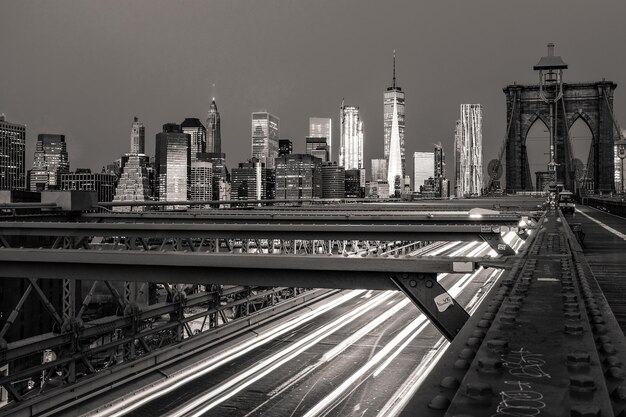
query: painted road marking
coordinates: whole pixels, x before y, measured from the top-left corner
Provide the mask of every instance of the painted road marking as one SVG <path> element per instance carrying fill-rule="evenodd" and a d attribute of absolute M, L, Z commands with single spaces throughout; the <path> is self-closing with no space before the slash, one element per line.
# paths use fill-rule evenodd
<path fill-rule="evenodd" d="M 576 209 L 577 212 L 588 218 L 602 227 L 606 230 L 610 232 L 624 240 L 626 240 L 626 235 L 618 231 L 598 220 L 581 211 L 578 209 Z"/>

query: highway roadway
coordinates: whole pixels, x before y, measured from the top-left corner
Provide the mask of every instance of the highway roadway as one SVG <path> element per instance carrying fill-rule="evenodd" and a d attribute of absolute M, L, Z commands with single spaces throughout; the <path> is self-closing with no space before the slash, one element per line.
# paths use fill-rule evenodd
<path fill-rule="evenodd" d="M 301 312 L 289 319 L 264 329 L 256 336 L 221 349 L 172 374 L 163 382 L 157 382 L 85 415 L 103 416 L 298 416 L 396 416 L 448 344 L 419 311 L 401 292 L 352 290 L 344 291 Z M 480 269 L 471 274 L 440 274 L 438 280 L 470 313 L 502 272 L 492 269 Z M 495 256 L 486 243 L 450 242 L 431 245 L 428 254 L 454 256 Z M 504 237 L 517 249 L 522 242 L 512 233 Z"/>

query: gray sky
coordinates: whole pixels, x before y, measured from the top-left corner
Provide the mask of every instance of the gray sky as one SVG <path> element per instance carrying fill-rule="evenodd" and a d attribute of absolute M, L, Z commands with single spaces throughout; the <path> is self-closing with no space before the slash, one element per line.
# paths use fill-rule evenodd
<path fill-rule="evenodd" d="M 234 0 L 170 1 L 144 0 L 60 1 L 3 0 L 0 7 L 0 110 L 9 120 L 27 124 L 27 154 L 30 168 L 37 133 L 65 133 L 72 166 L 97 169 L 128 151 L 132 116 L 137 116 L 145 123 L 147 153 L 154 155 L 154 136 L 165 122 L 181 122 L 186 117 L 205 119 L 211 97 L 211 84 L 215 82 L 222 121 L 222 143 L 230 167 L 250 157 L 250 112 L 265 108 L 281 118 L 281 138 L 292 138 L 296 151 L 303 151 L 309 116 L 333 117 L 335 141 L 338 145 L 338 114 L 342 96 L 348 104 L 360 106 L 365 130 L 365 163 L 369 173 L 369 159 L 383 156 L 383 91 L 391 82 L 392 49 L 397 49 L 397 78 L 406 95 L 406 120 L 407 166 L 412 174 L 412 152 L 430 150 L 433 143 L 441 141 L 448 155 L 448 174 L 451 178 L 453 131 L 461 103 L 481 103 L 484 107 L 483 124 L 485 164 L 496 155 L 505 133 L 505 97 L 501 89 L 512 82 L 531 83 L 538 79 L 531 68 L 546 51 L 545 44 L 555 42 L 556 52 L 570 65 L 565 81 L 595 81 L 604 78 L 617 82 L 615 106 L 617 119 L 626 127 L 625 1 L 577 0 L 405 0 L 368 1 L 358 0 Z"/>

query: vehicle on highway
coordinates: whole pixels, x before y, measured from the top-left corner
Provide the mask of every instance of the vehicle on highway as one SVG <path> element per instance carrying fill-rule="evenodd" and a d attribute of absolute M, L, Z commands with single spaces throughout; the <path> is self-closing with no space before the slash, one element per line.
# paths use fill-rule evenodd
<path fill-rule="evenodd" d="M 561 209 L 563 213 L 575 213 L 575 205 L 574 196 L 572 192 L 566 191 L 561 191 L 558 195 L 557 203 L 559 208 Z"/>

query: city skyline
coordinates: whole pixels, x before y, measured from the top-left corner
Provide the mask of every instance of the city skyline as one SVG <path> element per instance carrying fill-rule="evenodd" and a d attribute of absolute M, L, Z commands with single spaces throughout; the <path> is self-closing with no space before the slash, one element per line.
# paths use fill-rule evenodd
<path fill-rule="evenodd" d="M 230 167 L 249 158 L 248 118 L 251 111 L 268 108 L 281 117 L 283 137 L 294 138 L 295 152 L 303 152 L 309 116 L 326 115 L 336 119 L 332 130 L 336 139 L 339 131 L 335 110 L 342 97 L 360 106 L 365 128 L 364 161 L 380 157 L 383 139 L 383 114 L 379 93 L 389 85 L 389 55 L 394 48 L 401 57 L 402 86 L 412 99 L 407 103 L 406 154 L 429 149 L 431 143 L 441 141 L 447 154 L 453 155 L 453 136 L 450 131 L 460 103 L 476 102 L 484 105 L 485 163 L 495 157 L 506 130 L 504 86 L 514 82 L 529 83 L 537 82 L 531 67 L 543 53 L 546 42 L 554 42 L 570 65 L 565 82 L 590 81 L 605 78 L 618 82 L 614 107 L 618 121 L 626 119 L 626 95 L 623 91 L 622 56 L 613 52 L 626 31 L 619 19 L 626 13 L 623 3 L 603 2 L 604 8 L 580 2 L 577 7 L 562 7 L 570 3 L 529 1 L 529 6 L 520 11 L 511 31 L 507 5 L 478 0 L 470 4 L 453 4 L 457 13 L 449 16 L 450 2 L 421 6 L 399 1 L 380 7 L 353 2 L 287 6 L 279 0 L 259 13 L 293 35 L 283 40 L 281 28 L 252 36 L 252 11 L 235 2 L 208 5 L 192 2 L 185 9 L 169 3 L 126 2 L 86 2 L 73 6 L 70 16 L 60 7 L 28 2 L 6 2 L 0 21 L 0 48 L 11 50 L 14 58 L 4 63 L 0 80 L 0 111 L 12 122 L 26 125 L 26 166 L 31 167 L 36 136 L 49 131 L 64 134 L 72 149 L 72 166 L 98 170 L 128 151 L 128 120 L 137 115 L 146 127 L 147 150 L 154 149 L 154 138 L 164 122 L 192 117 L 205 119 L 213 94 L 219 104 L 222 121 L 223 149 Z M 396 23 L 384 34 L 358 27 L 358 20 L 384 21 L 392 18 Z M 558 13 L 564 21 L 583 22 L 595 33 L 592 39 L 574 30 L 574 25 L 554 25 L 550 16 Z M 332 70 L 305 53 L 312 44 L 324 51 L 334 63 Z M 446 16 L 446 32 L 433 44 L 430 34 L 441 31 L 435 22 Z M 75 52 L 95 48 L 99 53 L 85 60 L 74 60 Z M 167 63 L 155 65 L 162 50 L 172 51 Z M 323 30 L 311 24 L 322 14 L 327 24 Z M 239 56 L 255 58 L 255 65 L 248 69 Z M 521 30 L 522 23 L 533 20 L 533 32 Z M 107 119 L 107 130 L 94 129 L 100 119 Z M 337 34 L 347 34 L 342 45 L 336 45 Z M 36 65 L 41 56 L 46 58 L 47 66 Z M 532 11 L 538 7 L 545 12 L 538 15 Z M 208 48 L 207 54 L 197 54 L 197 50 Z M 166 32 L 159 31 L 164 25 L 173 29 Z M 410 157 L 406 171 L 412 172 Z M 183 41 L 190 47 L 177 48 Z M 190 30 L 174 30 L 182 25 Z M 472 32 L 471 39 L 461 36 Z"/>

